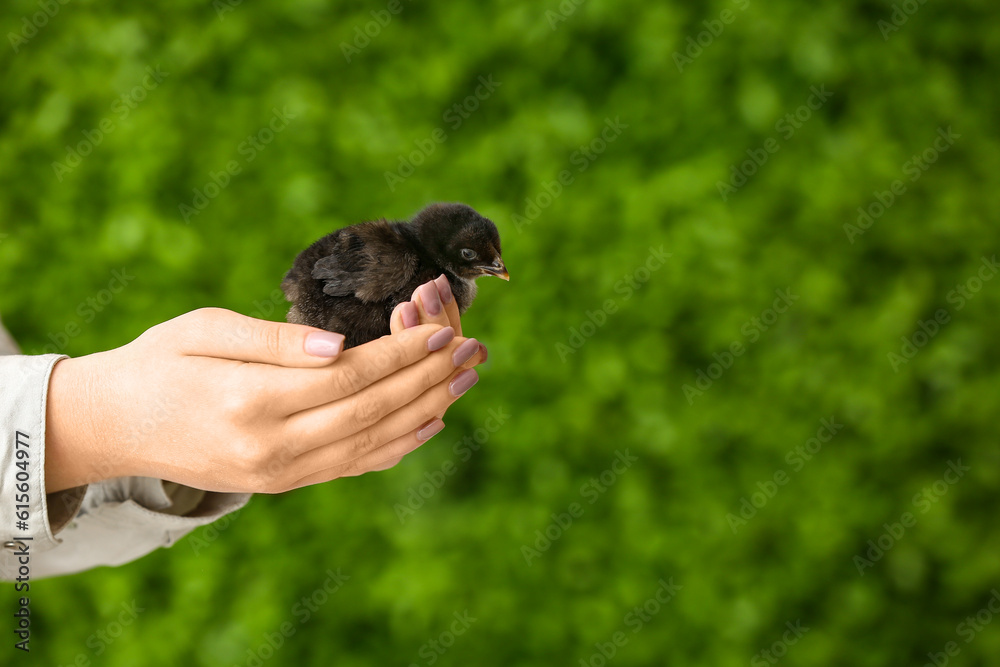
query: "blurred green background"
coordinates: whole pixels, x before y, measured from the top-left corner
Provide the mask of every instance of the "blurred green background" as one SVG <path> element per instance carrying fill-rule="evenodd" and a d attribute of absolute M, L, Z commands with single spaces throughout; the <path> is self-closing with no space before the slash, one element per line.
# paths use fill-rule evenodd
<path fill-rule="evenodd" d="M 431 201 L 464 201 L 498 222 L 512 282 L 485 281 L 463 325 L 490 347 L 480 384 L 448 412 L 448 429 L 391 471 L 254 500 L 237 517 L 130 565 L 40 583 L 32 588 L 36 664 L 339 665 L 885 665 L 1000 664 L 1000 626 L 987 607 L 1000 583 L 1000 538 L 997 531 L 1000 285 L 987 261 L 998 253 L 1000 204 L 1000 20 L 993 0 L 827 3 L 533 2 L 123 2 L 13 0 L 0 7 L 0 313 L 27 352 L 81 355 L 122 345 L 158 322 L 205 305 L 281 320 L 287 306 L 273 293 L 298 250 L 334 228 L 374 217 L 407 218 Z M 337 568 L 350 580 L 305 618 L 302 605 Z M 135 278 L 106 304 L 101 290 L 123 269 Z M 123 630 L 112 624 L 132 600 L 145 610 Z M 671 256 L 647 273 L 650 247 Z M 454 636 L 454 613 L 477 620 Z M 285 622 L 295 633 L 270 649 Z M 288 118 L 269 134 L 274 109 Z M 827 439 L 822 419 L 842 425 Z"/>

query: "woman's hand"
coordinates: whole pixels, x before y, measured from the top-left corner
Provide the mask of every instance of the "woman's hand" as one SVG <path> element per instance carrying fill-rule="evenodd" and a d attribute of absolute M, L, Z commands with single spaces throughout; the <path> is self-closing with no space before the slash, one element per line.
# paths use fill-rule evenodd
<path fill-rule="evenodd" d="M 445 276 L 441 275 L 436 279 L 420 286 L 411 294 L 411 300 L 397 305 L 390 317 L 390 329 L 393 335 L 409 328 L 425 324 L 434 324 L 453 328 L 459 336 L 463 335 L 458 306 L 453 296 L 449 282 Z M 487 348 L 475 339 L 466 339 L 455 352 L 455 360 L 468 359 L 460 365 L 468 371 L 455 378 L 455 384 L 464 391 L 474 385 L 478 380 L 478 375 L 473 367 L 487 360 Z M 384 470 L 397 464 L 401 458 L 386 463 Z M 444 412 L 437 415 L 439 419 L 444 417 Z"/>
<path fill-rule="evenodd" d="M 343 336 L 305 326 L 256 320 L 226 310 L 210 308 L 191 312 L 152 328 L 122 348 L 56 363 L 50 384 L 47 409 L 46 472 L 48 492 L 119 476 L 151 476 L 210 491 L 276 492 L 389 467 L 443 428 L 440 417 L 459 396 L 475 383 L 475 371 L 460 369 L 480 362 L 478 343 L 470 344 L 445 322 L 419 324 L 341 353 Z"/>
<path fill-rule="evenodd" d="M 420 286 L 411 294 L 411 300 L 397 305 L 390 318 L 390 327 L 393 334 L 420 324 L 438 324 L 442 326 L 451 326 L 456 332 L 456 336 L 462 336 L 462 329 L 458 305 L 453 296 L 449 281 L 442 275 L 436 279 Z M 487 353 L 486 346 L 480 343 L 480 357 L 475 363 L 482 363 L 486 361 Z"/>

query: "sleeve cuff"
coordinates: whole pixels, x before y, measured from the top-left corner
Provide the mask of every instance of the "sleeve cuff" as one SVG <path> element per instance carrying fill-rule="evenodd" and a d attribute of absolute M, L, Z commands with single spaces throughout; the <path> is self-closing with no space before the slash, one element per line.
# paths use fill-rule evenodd
<path fill-rule="evenodd" d="M 20 544 L 28 544 L 33 551 L 41 552 L 55 547 L 58 543 L 50 523 L 48 502 L 45 490 L 45 432 L 48 385 L 53 366 L 66 355 L 51 354 L 34 356 L 0 356 L 0 423 L 2 443 L 0 447 L 0 540 L 8 554 Z M 64 524 L 80 504 L 72 493 L 80 490 L 68 490 L 57 502 L 59 520 Z"/>

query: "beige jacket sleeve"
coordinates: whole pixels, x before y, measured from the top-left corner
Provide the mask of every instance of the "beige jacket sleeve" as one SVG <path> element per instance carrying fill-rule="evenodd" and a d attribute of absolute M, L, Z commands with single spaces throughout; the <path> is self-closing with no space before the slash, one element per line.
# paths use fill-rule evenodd
<path fill-rule="evenodd" d="M 64 355 L 23 356 L 0 322 L 0 485 L 0 578 L 10 581 L 28 582 L 33 579 L 72 573 L 103 565 L 120 565 L 144 556 L 159 547 L 170 546 L 194 529 L 240 509 L 248 502 L 250 494 L 209 493 L 156 479 L 140 477 L 118 478 L 46 495 L 44 473 L 46 400 L 51 369 Z"/>

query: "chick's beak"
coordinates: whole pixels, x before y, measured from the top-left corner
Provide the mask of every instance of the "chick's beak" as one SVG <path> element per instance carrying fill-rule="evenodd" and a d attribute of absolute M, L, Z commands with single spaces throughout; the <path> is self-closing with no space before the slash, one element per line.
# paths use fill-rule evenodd
<path fill-rule="evenodd" d="M 506 281 L 510 280 L 509 274 L 503 262 L 499 257 L 490 265 L 481 267 L 483 274 L 496 276 Z"/>

